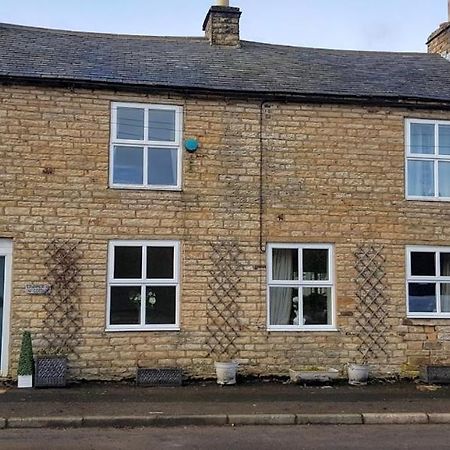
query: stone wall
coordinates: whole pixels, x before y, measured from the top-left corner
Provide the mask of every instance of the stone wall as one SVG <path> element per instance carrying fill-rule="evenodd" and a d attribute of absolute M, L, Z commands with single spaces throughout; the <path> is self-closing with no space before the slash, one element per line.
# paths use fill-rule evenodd
<path fill-rule="evenodd" d="M 15 376 L 22 329 L 31 330 L 36 351 L 42 344 L 43 304 L 47 298 L 25 294 L 25 284 L 40 282 L 45 274 L 44 248 L 53 237 L 81 240 L 81 285 L 82 343 L 78 349 L 80 357 L 70 361 L 72 378 L 117 379 L 134 375 L 135 365 L 181 367 L 192 376 L 212 374 L 212 359 L 207 356 L 207 307 L 211 241 L 237 240 L 243 255 L 239 301 L 242 329 L 238 342 L 243 370 L 254 374 L 286 374 L 290 367 L 326 365 L 341 368 L 358 357 L 355 318 L 354 252 L 357 245 L 366 243 L 384 245 L 389 301 L 388 359 L 374 364 L 380 372 L 399 373 L 425 362 L 450 362 L 450 320 L 406 320 L 405 277 L 405 246 L 413 244 L 448 245 L 450 237 L 450 217 L 448 203 L 406 201 L 404 183 L 404 121 L 405 117 L 450 119 L 450 112 L 323 105 L 266 103 L 222 98 L 184 98 L 171 95 L 151 96 L 99 91 L 20 87 L 2 87 L 0 91 L 0 153 L 2 164 L 0 182 L 0 237 L 14 238 L 10 376 Z M 176 239 L 182 241 L 181 332 L 105 332 L 107 253 L 109 239 Z M 108 189 L 110 110 L 112 101 L 177 104 L 184 107 L 184 138 L 197 137 L 201 148 L 194 154 L 183 153 L 183 188 L 181 192 Z M 266 324 L 266 253 L 260 249 L 260 236 L 263 244 L 278 242 L 335 244 L 337 332 L 268 332 Z M 260 161 L 262 161 L 262 193 L 260 189 Z M 260 219 L 260 199 L 264 208 Z"/>

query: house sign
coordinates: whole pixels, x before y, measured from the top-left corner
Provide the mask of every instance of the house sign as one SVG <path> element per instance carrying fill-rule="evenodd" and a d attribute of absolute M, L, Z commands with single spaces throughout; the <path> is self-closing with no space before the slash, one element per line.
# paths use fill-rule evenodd
<path fill-rule="evenodd" d="M 34 295 L 47 295 L 49 294 L 51 290 L 51 286 L 47 284 L 36 284 L 32 283 L 34 284 L 28 284 L 25 286 L 25 290 L 27 294 Z"/>

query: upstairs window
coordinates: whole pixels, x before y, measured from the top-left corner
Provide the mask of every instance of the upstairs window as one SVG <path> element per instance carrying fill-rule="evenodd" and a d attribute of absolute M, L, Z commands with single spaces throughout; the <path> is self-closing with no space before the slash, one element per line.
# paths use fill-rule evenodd
<path fill-rule="evenodd" d="M 334 290 L 332 256 L 333 246 L 326 244 L 270 244 L 268 250 L 268 329 L 272 331 L 296 331 L 331 330 L 335 329 L 334 309 Z"/>
<path fill-rule="evenodd" d="M 443 200 L 450 201 L 450 121 L 416 120 L 417 119 L 406 120 L 406 170 L 407 198 L 421 200 Z"/>
<path fill-rule="evenodd" d="M 112 108 L 111 121 L 110 178 L 110 186 L 120 188 L 137 188 L 171 190 L 177 190 L 181 188 L 181 126 L 182 108 L 177 106 L 132 104 L 126 103 L 113 103 Z"/>
<path fill-rule="evenodd" d="M 407 305 L 408 317 L 412 317 L 425 318 L 429 317 L 444 318 L 450 318 L 450 247 L 420 247 L 415 246 L 407 248 Z"/>

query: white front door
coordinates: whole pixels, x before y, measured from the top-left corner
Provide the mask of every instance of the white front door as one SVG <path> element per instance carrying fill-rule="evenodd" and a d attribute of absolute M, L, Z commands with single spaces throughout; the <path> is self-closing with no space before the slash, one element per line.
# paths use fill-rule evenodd
<path fill-rule="evenodd" d="M 0 239 L 0 376 L 7 376 L 8 369 L 9 337 L 10 302 L 11 278 L 12 240 L 7 239 Z"/>

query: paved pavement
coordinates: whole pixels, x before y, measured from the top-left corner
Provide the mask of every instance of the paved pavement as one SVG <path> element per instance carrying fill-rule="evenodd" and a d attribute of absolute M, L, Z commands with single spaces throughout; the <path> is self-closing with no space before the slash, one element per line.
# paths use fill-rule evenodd
<path fill-rule="evenodd" d="M 327 386 L 304 386 L 271 382 L 257 382 L 221 387 L 211 382 L 205 383 L 198 382 L 175 388 L 160 387 L 146 388 L 124 383 L 91 383 L 77 384 L 61 389 L 19 389 L 11 387 L 0 388 L 0 428 L 92 427 L 118 427 L 188 425 L 322 424 L 421 424 L 450 423 L 450 386 L 435 388 L 411 383 L 381 384 L 354 387 L 343 384 Z"/>

